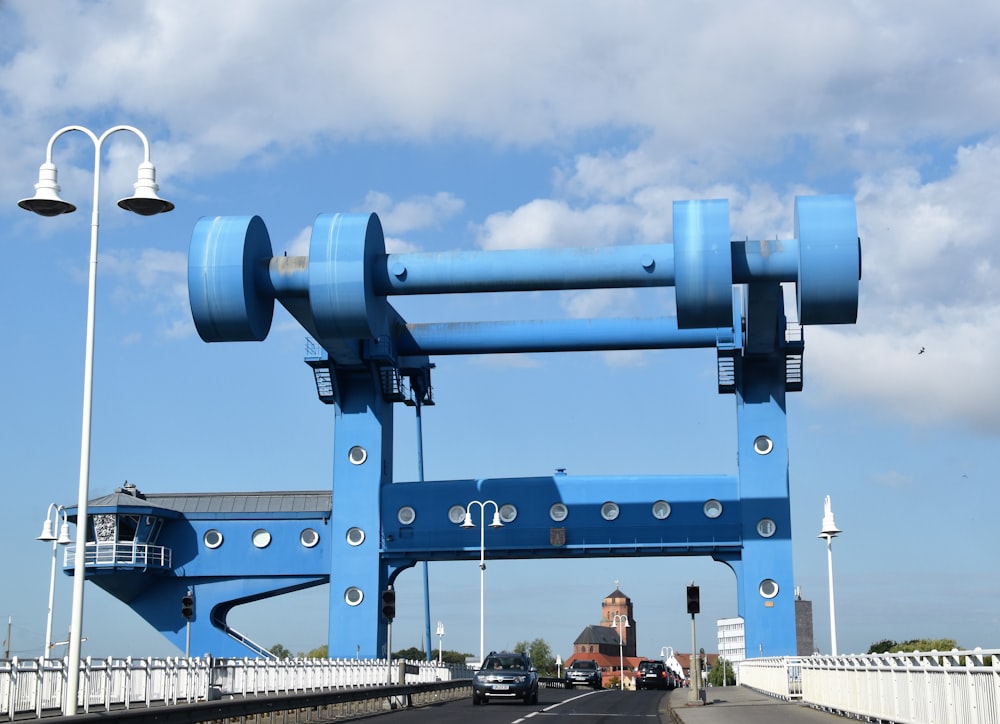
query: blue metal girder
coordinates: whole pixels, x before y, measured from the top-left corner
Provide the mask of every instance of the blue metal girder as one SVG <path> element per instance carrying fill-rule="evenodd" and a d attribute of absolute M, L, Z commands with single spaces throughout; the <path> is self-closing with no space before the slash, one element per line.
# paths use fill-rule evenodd
<path fill-rule="evenodd" d="M 379 615 L 378 594 L 398 573 L 418 560 L 469 558 L 478 547 L 448 514 L 449 509 L 485 495 L 518 511 L 505 527 L 491 531 L 490 557 L 531 557 L 705 554 L 728 564 L 737 576 L 738 612 L 746 620 L 747 654 L 795 654 L 785 389 L 786 326 L 780 284 L 794 283 L 801 323 L 843 324 L 856 322 L 860 253 L 853 199 L 843 196 L 796 198 L 794 239 L 734 242 L 729 239 L 728 203 L 723 200 L 674 202 L 674 244 L 485 252 L 386 254 L 381 226 L 375 214 L 321 214 L 314 224 L 308 257 L 272 257 L 263 223 L 256 217 L 202 219 L 192 237 L 189 273 L 192 311 L 200 335 L 207 341 L 263 340 L 276 299 L 326 351 L 325 364 L 335 411 L 334 502 L 329 534 L 330 656 L 385 655 L 386 623 Z M 420 374 L 421 385 L 429 386 L 430 355 L 716 346 L 727 362 L 726 390 L 736 393 L 739 477 L 553 478 L 405 483 L 392 482 L 392 401 L 378 383 L 385 369 Z M 637 320 L 581 320 L 408 324 L 387 301 L 399 295 L 675 286 L 677 317 Z M 568 507 L 565 521 L 552 520 L 549 507 L 557 502 Z M 651 511 L 658 500 L 670 503 L 670 515 L 658 520 Z M 619 517 L 607 521 L 600 512 L 609 501 L 618 505 Z M 719 505 L 719 517 L 705 516 L 709 496 Z"/>

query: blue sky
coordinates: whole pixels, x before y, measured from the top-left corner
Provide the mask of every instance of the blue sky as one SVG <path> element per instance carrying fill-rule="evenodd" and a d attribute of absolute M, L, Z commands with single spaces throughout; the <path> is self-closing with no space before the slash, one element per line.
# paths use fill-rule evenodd
<path fill-rule="evenodd" d="M 116 133 L 103 152 L 91 494 L 102 496 L 128 480 L 146 492 L 326 489 L 330 484 L 333 410 L 319 402 L 304 356 L 305 333 L 280 308 L 266 342 L 208 345 L 197 338 L 187 302 L 186 255 L 192 229 L 201 216 L 259 214 L 267 224 L 276 253 L 303 254 L 314 217 L 321 212 L 376 211 L 392 251 L 596 246 L 670 241 L 672 200 L 728 197 L 733 238 L 790 237 L 796 193 L 849 193 L 856 198 L 864 267 L 858 325 L 806 329 L 805 389 L 788 400 L 795 582 L 814 605 L 816 646 L 830 651 L 826 551 L 817 535 L 827 494 L 843 534 L 833 543 L 839 651 L 862 652 L 875 640 L 949 637 L 966 647 L 1000 647 L 1000 569 L 995 552 L 1000 338 L 1000 203 L 1000 5 L 973 0 L 960 13 L 933 2 L 600 3 L 243 1 L 237 14 L 225 3 L 9 0 L 0 4 L 0 196 L 6 272 L 0 288 L 3 373 L 0 377 L 0 479 L 3 485 L 0 614 L 12 618 L 11 653 L 37 657 L 43 646 L 51 548 L 36 541 L 48 503 L 75 504 L 78 476 L 93 148 L 80 133 L 62 137 L 54 150 L 63 195 L 79 212 L 48 220 L 20 210 L 15 202 L 30 195 L 51 133 L 70 123 L 101 131 L 120 122 L 137 126 L 149 137 L 161 193 L 178 207 L 170 214 L 145 219 L 120 211 L 113 201 L 130 193 L 141 151 L 135 137 Z M 734 398 L 716 394 L 714 351 L 454 357 L 435 360 L 435 405 L 423 414 L 426 479 L 538 475 L 563 467 L 575 474 L 736 473 Z M 683 587 L 693 579 L 703 587 L 698 645 L 715 651 L 714 619 L 736 614 L 735 581 L 728 569 L 707 558 L 565 561 L 499 561 L 488 564 L 487 648 L 543 637 L 564 659 L 617 581 L 634 602 L 640 653 L 691 647 Z M 410 321 L 672 314 L 665 295 L 647 290 L 393 300 Z M 326 642 L 326 588 L 236 611 L 232 623 L 262 643 L 302 651 Z M 177 651 L 123 605 L 88 586 L 83 655 L 173 655 Z M 431 564 L 432 623 L 445 622 L 444 648 L 478 651 L 478 563 Z M 394 648 L 422 644 L 422 585 L 419 569 L 401 576 Z M 395 479 L 416 480 L 416 446 L 411 408 L 397 410 Z M 54 638 L 68 629 L 71 580 L 58 574 Z"/>

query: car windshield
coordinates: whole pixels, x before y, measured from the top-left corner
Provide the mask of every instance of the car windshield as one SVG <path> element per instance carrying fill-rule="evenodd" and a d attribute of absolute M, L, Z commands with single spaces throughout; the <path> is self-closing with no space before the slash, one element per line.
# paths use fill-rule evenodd
<path fill-rule="evenodd" d="M 640 670 L 655 670 L 659 669 L 663 665 L 653 662 L 644 662 L 640 664 Z"/>
<path fill-rule="evenodd" d="M 571 666 L 574 668 L 581 669 L 585 669 L 592 670 L 596 668 L 596 663 L 592 661 L 577 661 Z"/>
<path fill-rule="evenodd" d="M 484 664 L 483 668 L 487 670 L 523 670 L 526 668 L 522 657 L 505 657 L 496 656 L 487 658 Z"/>

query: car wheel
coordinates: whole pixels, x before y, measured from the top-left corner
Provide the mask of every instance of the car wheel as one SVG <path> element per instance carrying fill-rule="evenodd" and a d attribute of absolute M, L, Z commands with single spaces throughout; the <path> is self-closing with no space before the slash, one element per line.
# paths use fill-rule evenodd
<path fill-rule="evenodd" d="M 537 705 L 539 700 L 538 691 L 539 690 L 535 689 L 532 696 L 532 704 L 533 704 Z"/>
<path fill-rule="evenodd" d="M 472 696 L 472 705 L 477 706 L 481 704 L 481 699 L 479 695 L 474 692 Z"/>

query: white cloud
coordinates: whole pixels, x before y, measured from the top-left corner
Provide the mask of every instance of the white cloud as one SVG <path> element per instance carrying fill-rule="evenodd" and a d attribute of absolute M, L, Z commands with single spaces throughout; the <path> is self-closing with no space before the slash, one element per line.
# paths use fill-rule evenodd
<path fill-rule="evenodd" d="M 436 228 L 462 211 L 464 207 L 464 201 L 447 192 L 440 192 L 433 195 L 421 195 L 395 202 L 388 194 L 372 191 L 367 194 L 362 207 L 378 214 L 384 230 L 398 235 L 409 231 Z"/>

